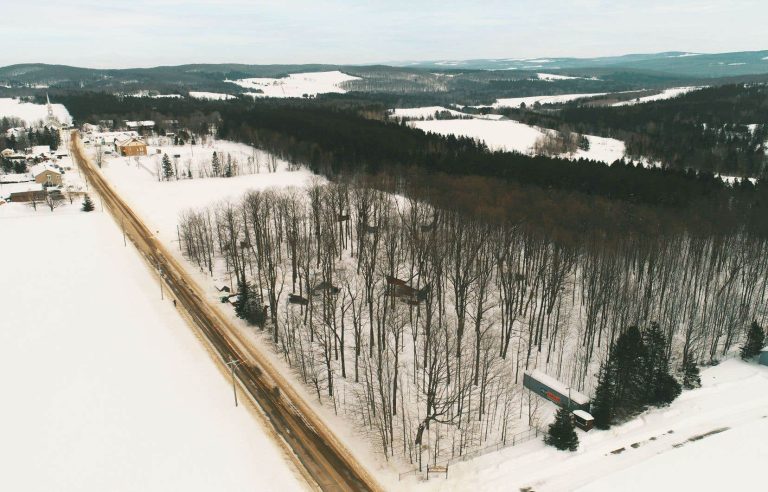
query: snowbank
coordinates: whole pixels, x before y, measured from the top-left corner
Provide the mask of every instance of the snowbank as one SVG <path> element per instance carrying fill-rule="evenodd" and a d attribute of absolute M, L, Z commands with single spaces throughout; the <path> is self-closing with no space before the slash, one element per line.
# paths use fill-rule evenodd
<path fill-rule="evenodd" d="M 0 284 L 2 304 L 0 339 L 0 385 L 3 389 L 3 417 L 0 421 L 1 490 L 48 491 L 119 491 L 304 490 L 303 484 L 278 446 L 244 405 L 234 407 L 230 381 L 216 369 L 208 354 L 168 300 L 161 301 L 158 283 L 130 244 L 125 248 L 119 229 L 105 212 L 81 213 L 78 203 L 51 212 L 39 206 L 37 213 L 22 204 L 0 205 L 0 229 L 8 240 L 0 241 L 0 257 L 6 258 Z"/>

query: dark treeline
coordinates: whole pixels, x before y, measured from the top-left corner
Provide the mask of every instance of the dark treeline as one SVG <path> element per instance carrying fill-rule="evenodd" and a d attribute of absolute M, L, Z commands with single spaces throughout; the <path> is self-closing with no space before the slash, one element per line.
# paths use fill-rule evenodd
<path fill-rule="evenodd" d="M 504 114 L 527 123 L 552 128 L 567 127 L 577 132 L 617 138 L 626 142 L 628 155 L 649 157 L 677 169 L 694 169 L 731 175 L 760 177 L 764 174 L 766 164 L 765 143 L 768 138 L 768 85 L 733 84 L 697 90 L 673 99 L 616 107 L 572 103 L 557 111 L 535 111 L 505 110 Z M 758 125 L 751 128 L 747 125 Z"/>

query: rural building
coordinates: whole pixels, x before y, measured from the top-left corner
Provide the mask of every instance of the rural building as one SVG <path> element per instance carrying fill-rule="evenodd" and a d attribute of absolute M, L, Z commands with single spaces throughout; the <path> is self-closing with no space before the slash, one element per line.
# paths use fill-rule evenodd
<path fill-rule="evenodd" d="M 0 152 L 0 156 L 1 156 L 4 158 L 10 157 L 10 156 L 15 154 L 15 151 L 11 149 L 6 148 Z"/>
<path fill-rule="evenodd" d="M 768 366 L 768 346 L 764 347 L 761 352 L 758 360 L 760 364 L 767 366 Z"/>
<path fill-rule="evenodd" d="M 580 410 L 589 411 L 590 401 L 588 397 L 577 391 L 568 387 L 556 379 L 551 377 L 540 371 L 525 371 L 523 382 L 524 387 L 559 406 L 572 410 Z"/>
<path fill-rule="evenodd" d="M 51 186 L 60 186 L 62 183 L 62 172 L 56 167 L 44 163 L 33 166 L 30 170 L 35 182 L 41 184 Z"/>
<path fill-rule="evenodd" d="M 133 137 L 126 140 L 116 142 L 116 146 L 117 150 L 121 156 L 147 156 L 147 146 L 145 142 L 135 137 Z"/>
<path fill-rule="evenodd" d="M 28 202 L 35 201 L 40 202 L 44 200 L 47 195 L 46 190 L 29 190 L 27 191 L 23 191 L 11 193 L 9 196 L 9 202 Z"/>

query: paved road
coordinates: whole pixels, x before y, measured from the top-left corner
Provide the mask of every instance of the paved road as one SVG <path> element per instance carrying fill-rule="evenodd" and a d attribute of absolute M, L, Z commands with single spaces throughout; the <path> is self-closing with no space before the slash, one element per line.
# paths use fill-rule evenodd
<path fill-rule="evenodd" d="M 203 291 L 139 218 L 115 192 L 86 156 L 77 132 L 72 132 L 71 146 L 72 154 L 91 187 L 101 196 L 103 202 L 150 265 L 160 273 L 166 285 L 195 328 L 202 334 L 212 350 L 223 363 L 232 360 L 243 361 L 234 371 L 242 387 L 262 410 L 278 435 L 290 449 L 308 480 L 314 481 L 313 485 L 324 491 L 377 491 L 381 488 L 335 437 L 290 385 L 258 350 L 242 337 L 235 326 L 214 306 L 207 302 Z"/>

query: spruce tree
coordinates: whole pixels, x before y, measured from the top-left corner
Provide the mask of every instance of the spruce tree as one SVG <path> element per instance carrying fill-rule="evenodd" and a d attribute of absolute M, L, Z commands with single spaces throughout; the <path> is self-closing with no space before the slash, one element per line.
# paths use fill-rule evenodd
<path fill-rule="evenodd" d="M 701 386 L 700 372 L 698 367 L 696 363 L 690 360 L 684 365 L 683 370 L 684 374 L 683 379 L 683 387 L 686 389 L 692 389 L 697 388 Z"/>
<path fill-rule="evenodd" d="M 164 178 L 168 180 L 173 177 L 174 173 L 173 167 L 170 159 L 168 155 L 164 153 L 162 160 L 162 170 Z"/>
<path fill-rule="evenodd" d="M 760 354 L 761 351 L 765 343 L 765 334 L 762 328 L 758 325 L 756 321 L 753 320 L 747 333 L 747 338 L 744 344 L 741 348 L 741 358 L 745 360 L 750 359 Z"/>
<path fill-rule="evenodd" d="M 665 405 L 674 400 L 682 392 L 679 384 L 669 372 L 669 361 L 666 338 L 657 322 L 653 322 L 643 333 L 644 352 L 643 365 L 643 371 L 645 375 L 645 381 L 643 389 L 645 389 L 645 401 L 653 405 Z"/>
<path fill-rule="evenodd" d="M 213 175 L 217 177 L 220 175 L 221 167 L 219 158 L 216 152 L 214 150 L 212 157 L 212 169 Z"/>
<path fill-rule="evenodd" d="M 559 450 L 567 450 L 574 451 L 578 448 L 579 442 L 575 429 L 571 412 L 567 409 L 562 407 L 558 409 L 554 422 L 549 427 L 548 433 L 544 438 L 544 442 L 549 445 L 553 446 Z"/>
<path fill-rule="evenodd" d="M 94 205 L 92 201 L 88 195 L 86 194 L 84 198 L 81 210 L 85 212 L 90 212 L 94 210 Z"/>
<path fill-rule="evenodd" d="M 599 429 L 609 429 L 613 419 L 615 403 L 614 396 L 615 385 L 613 372 L 610 368 L 610 362 L 606 362 L 601 366 L 598 378 L 598 382 L 594 397 L 591 404 L 591 413 L 595 420 L 595 426 Z"/>

